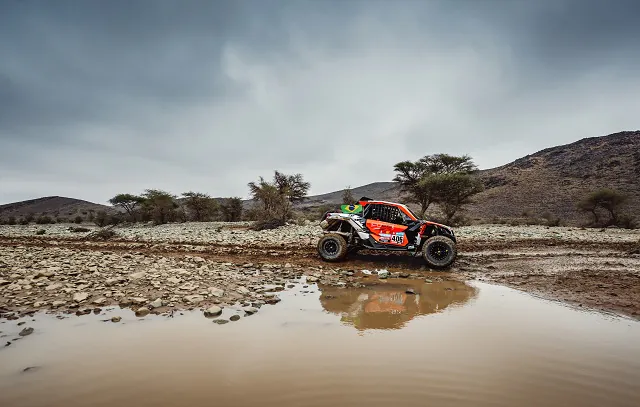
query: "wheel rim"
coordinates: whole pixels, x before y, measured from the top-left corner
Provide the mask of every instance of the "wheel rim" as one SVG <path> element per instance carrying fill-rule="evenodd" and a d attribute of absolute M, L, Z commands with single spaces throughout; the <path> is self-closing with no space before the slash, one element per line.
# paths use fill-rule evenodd
<path fill-rule="evenodd" d="M 339 247 L 337 243 L 333 240 L 329 240 L 323 243 L 323 250 L 324 250 L 326 254 L 332 256 L 337 254 L 339 250 Z"/>
<path fill-rule="evenodd" d="M 448 256 L 450 252 L 448 245 L 440 242 L 434 242 L 429 248 L 429 255 L 436 260 L 439 261 L 445 260 Z"/>

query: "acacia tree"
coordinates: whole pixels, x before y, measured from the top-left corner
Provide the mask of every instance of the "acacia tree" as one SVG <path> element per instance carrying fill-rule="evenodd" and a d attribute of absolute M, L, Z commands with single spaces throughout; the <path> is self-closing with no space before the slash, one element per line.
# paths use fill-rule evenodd
<path fill-rule="evenodd" d="M 136 208 L 143 203 L 145 199 L 140 196 L 129 194 L 119 194 L 107 201 L 114 206 L 122 207 L 126 212 L 131 220 L 131 221 L 135 222 L 136 218 Z"/>
<path fill-rule="evenodd" d="M 432 190 L 436 197 L 435 200 L 446 216 L 446 221 L 450 222 L 458 210 L 464 205 L 471 203 L 471 197 L 485 189 L 482 183 L 477 177 L 472 175 L 463 173 L 444 173 L 427 177 L 421 182 L 426 189 Z"/>
<path fill-rule="evenodd" d="M 220 204 L 220 212 L 222 216 L 223 221 L 230 222 L 235 222 L 240 221 L 241 217 L 242 217 L 243 207 L 242 199 L 238 197 L 231 197 L 233 198 L 228 198 Z"/>
<path fill-rule="evenodd" d="M 587 196 L 577 204 L 578 209 L 584 212 L 590 212 L 594 217 L 594 223 L 596 226 L 599 222 L 599 217 L 597 211 L 599 207 L 609 212 L 610 216 L 608 224 L 617 224 L 618 221 L 617 212 L 620 206 L 627 201 L 628 197 L 625 195 L 615 190 L 607 188 L 603 188 L 593 192 Z"/>
<path fill-rule="evenodd" d="M 144 199 L 142 206 L 143 209 L 156 225 L 168 223 L 176 218 L 176 209 L 180 206 L 175 202 L 176 196 L 165 191 L 156 189 L 148 189 L 141 195 Z"/>
<path fill-rule="evenodd" d="M 198 221 L 208 221 L 215 216 L 218 210 L 218 205 L 215 199 L 214 199 L 207 194 L 189 191 L 182 194 L 185 199 L 185 205 L 189 211 L 193 220 Z"/>
<path fill-rule="evenodd" d="M 416 161 L 405 161 L 397 163 L 393 169 L 397 173 L 393 180 L 399 183 L 402 191 L 406 193 L 406 200 L 420 205 L 420 216 L 423 216 L 432 203 L 439 203 L 445 212 L 454 213 L 463 205 L 468 202 L 471 195 L 463 200 L 463 196 L 468 194 L 478 189 L 477 183 L 472 176 L 478 169 L 469 155 L 455 156 L 442 153 L 441 154 L 427 155 Z M 461 177 L 449 179 L 456 184 L 445 188 L 443 175 L 456 175 Z M 447 206 L 446 212 L 443 205 Z"/>
<path fill-rule="evenodd" d="M 286 175 L 276 170 L 272 182 L 268 182 L 261 176 L 258 182 L 249 182 L 248 184 L 252 198 L 261 204 L 261 211 L 260 216 L 261 220 L 275 224 L 284 224 L 291 216 L 293 203 L 303 201 L 306 197 L 311 183 L 305 182 L 301 174 Z"/>

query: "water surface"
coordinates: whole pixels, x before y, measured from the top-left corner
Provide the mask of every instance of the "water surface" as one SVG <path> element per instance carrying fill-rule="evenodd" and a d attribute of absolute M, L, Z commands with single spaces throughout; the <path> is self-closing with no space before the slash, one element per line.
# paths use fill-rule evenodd
<path fill-rule="evenodd" d="M 580 311 L 535 298 L 504 287 L 446 282 L 429 284 L 393 278 L 372 286 L 356 289 L 299 285 L 280 294 L 283 301 L 274 306 L 263 306 L 257 314 L 219 326 L 197 312 L 172 317 L 150 316 L 140 319 L 121 309 L 110 310 L 100 315 L 73 316 L 60 320 L 50 315 L 37 315 L 19 327 L 16 320 L 0 324 L 2 340 L 13 340 L 24 326 L 35 327 L 34 333 L 0 349 L 0 407 L 149 406 L 365 406 L 414 405 L 457 406 L 640 406 L 640 322 Z M 123 316 L 120 323 L 100 322 L 114 315 Z M 237 311 L 227 310 L 223 319 Z"/>

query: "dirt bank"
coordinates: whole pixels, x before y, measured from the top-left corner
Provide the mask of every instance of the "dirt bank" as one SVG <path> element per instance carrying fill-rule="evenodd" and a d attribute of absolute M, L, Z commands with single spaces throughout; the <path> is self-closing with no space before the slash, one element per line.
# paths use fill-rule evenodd
<path fill-rule="evenodd" d="M 118 237 L 108 241 L 86 240 L 86 233 L 73 233 L 64 225 L 1 227 L 0 232 L 0 305 L 2 316 L 10 318 L 40 309 L 80 313 L 92 312 L 96 308 L 117 304 L 146 312 L 164 313 L 179 309 L 237 306 L 254 308 L 279 302 L 277 292 L 305 275 L 311 280 L 337 286 L 357 285 L 361 270 L 387 269 L 391 271 L 390 278 L 414 276 L 420 278 L 492 281 L 587 308 L 617 312 L 640 319 L 640 254 L 634 251 L 640 244 L 640 232 L 611 229 L 602 231 L 566 228 L 479 226 L 458 229 L 460 256 L 449 272 L 434 272 L 427 269 L 421 259 L 403 255 L 363 252 L 340 264 L 328 264 L 319 260 L 314 249 L 319 230 L 316 225 L 292 226 L 265 232 L 255 232 L 241 229 L 245 225 L 189 223 L 156 227 L 139 226 L 117 229 Z M 45 229 L 44 235 L 35 235 L 35 229 Z"/>

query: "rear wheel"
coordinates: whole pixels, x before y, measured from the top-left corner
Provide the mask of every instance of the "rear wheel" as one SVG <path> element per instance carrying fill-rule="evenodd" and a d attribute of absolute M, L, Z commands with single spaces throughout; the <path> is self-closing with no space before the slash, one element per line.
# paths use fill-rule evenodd
<path fill-rule="evenodd" d="M 445 268 L 450 266 L 456 258 L 457 252 L 456 245 L 450 238 L 443 236 L 433 236 L 424 243 L 422 250 L 423 257 L 424 259 L 430 267 L 439 268 Z"/>
<path fill-rule="evenodd" d="M 321 238 L 319 239 L 317 247 L 318 252 L 323 260 L 328 261 L 338 261 L 344 259 L 347 254 L 347 242 L 341 235 L 332 233 L 330 234 L 326 234 Z"/>

